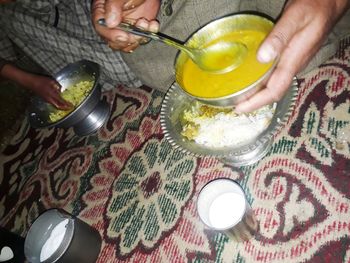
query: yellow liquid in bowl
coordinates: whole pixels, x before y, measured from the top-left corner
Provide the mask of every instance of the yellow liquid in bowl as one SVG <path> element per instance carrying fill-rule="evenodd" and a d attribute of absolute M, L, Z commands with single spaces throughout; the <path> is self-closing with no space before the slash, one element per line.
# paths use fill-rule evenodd
<path fill-rule="evenodd" d="M 272 66 L 273 62 L 265 64 L 259 62 L 256 58 L 257 50 L 267 34 L 267 32 L 247 30 L 242 31 L 237 31 L 229 33 L 207 44 L 206 46 L 210 46 L 220 41 L 225 41 L 240 42 L 246 45 L 248 52 L 242 63 L 235 70 L 222 74 L 216 74 L 207 72 L 202 70 L 189 58 L 184 62 L 183 67 L 179 72 L 181 72 L 182 86 L 187 92 L 194 96 L 205 98 L 217 98 L 229 95 L 237 92 L 247 87 L 255 82 L 263 76 Z M 218 63 L 219 66 L 223 61 L 211 59 L 211 63 Z"/>

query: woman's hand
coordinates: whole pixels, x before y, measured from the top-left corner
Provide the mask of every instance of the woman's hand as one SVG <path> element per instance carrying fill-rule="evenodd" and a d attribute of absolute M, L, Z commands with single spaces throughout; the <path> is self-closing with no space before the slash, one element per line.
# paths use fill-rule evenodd
<path fill-rule="evenodd" d="M 236 110 L 239 112 L 248 112 L 281 99 L 289 87 L 295 75 L 303 69 L 320 48 L 327 35 L 348 7 L 348 0 L 289 0 L 279 20 L 272 31 L 265 40 L 258 51 L 257 57 L 260 62 L 265 63 L 269 62 L 276 58 L 279 59 L 277 66 L 268 81 L 265 88 L 260 91 L 247 100 L 237 105 Z"/>
<path fill-rule="evenodd" d="M 141 44 L 146 41 L 146 39 L 123 31 L 115 28 L 122 21 L 130 23 L 136 26 L 149 31 L 157 32 L 159 28 L 159 24 L 155 19 L 159 10 L 160 2 L 159 0 L 94 0 L 92 4 L 92 19 L 96 31 L 108 44 L 113 50 L 121 50 L 125 52 L 131 52 Z M 102 18 L 106 20 L 107 27 L 98 24 L 98 20 Z"/>

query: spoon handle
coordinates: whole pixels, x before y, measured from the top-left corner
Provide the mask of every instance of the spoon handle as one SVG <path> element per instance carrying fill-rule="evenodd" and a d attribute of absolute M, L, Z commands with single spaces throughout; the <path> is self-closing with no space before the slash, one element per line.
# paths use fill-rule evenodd
<path fill-rule="evenodd" d="M 150 38 L 154 40 L 159 41 L 171 46 L 179 49 L 187 53 L 188 54 L 192 55 L 190 50 L 189 50 L 179 42 L 178 42 L 174 40 L 169 37 L 159 33 L 156 33 L 144 30 L 130 24 L 123 22 L 121 22 L 117 27 L 117 28 L 126 32 L 145 37 Z M 107 26 L 106 25 L 105 19 L 99 19 L 97 23 L 103 26 Z"/>

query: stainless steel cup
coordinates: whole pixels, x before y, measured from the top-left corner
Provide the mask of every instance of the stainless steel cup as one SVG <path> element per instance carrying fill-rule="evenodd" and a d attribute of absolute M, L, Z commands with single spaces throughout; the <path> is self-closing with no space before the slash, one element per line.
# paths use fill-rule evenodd
<path fill-rule="evenodd" d="M 81 220 L 60 209 L 50 209 L 39 216 L 34 222 L 27 233 L 24 244 L 24 252 L 28 261 L 32 263 L 51 263 L 55 262 L 64 263 L 78 263 L 76 262 L 92 263 L 96 262 L 101 246 L 101 238 L 97 230 Z M 46 250 L 46 254 L 43 258 L 43 250 L 44 248 L 48 250 L 53 250 L 49 254 Z M 56 236 L 52 236 L 54 232 Z"/>
<path fill-rule="evenodd" d="M 222 232 L 231 238 L 239 242 L 250 240 L 258 230 L 258 225 L 251 208 L 247 200 L 244 192 L 240 185 L 232 179 L 224 178 L 220 178 L 211 181 L 202 188 L 199 194 L 197 202 L 197 209 L 199 216 L 202 221 L 209 229 Z"/>

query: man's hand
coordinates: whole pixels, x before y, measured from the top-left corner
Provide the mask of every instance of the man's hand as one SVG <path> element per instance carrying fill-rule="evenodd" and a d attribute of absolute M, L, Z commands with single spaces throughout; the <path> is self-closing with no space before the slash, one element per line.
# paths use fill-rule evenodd
<path fill-rule="evenodd" d="M 248 112 L 281 99 L 289 87 L 295 75 L 303 69 L 320 48 L 326 37 L 332 28 L 348 7 L 348 0 L 289 0 L 279 20 L 272 31 L 265 40 L 258 51 L 257 57 L 260 62 L 265 63 L 269 62 L 275 59 L 279 59 L 277 66 L 268 81 L 265 88 L 260 91 L 247 100 L 237 105 L 236 110 L 239 112 Z"/>
<path fill-rule="evenodd" d="M 160 2 L 159 0 L 94 0 L 92 4 L 92 18 L 96 31 L 108 44 L 112 49 L 121 50 L 125 52 L 131 52 L 140 45 L 138 44 L 145 42 L 145 38 L 134 35 L 115 28 L 122 21 L 130 23 L 136 26 L 149 31 L 157 32 L 159 28 L 159 24 L 155 19 L 159 10 Z M 106 20 L 107 28 L 98 24 L 98 20 L 102 18 Z"/>

